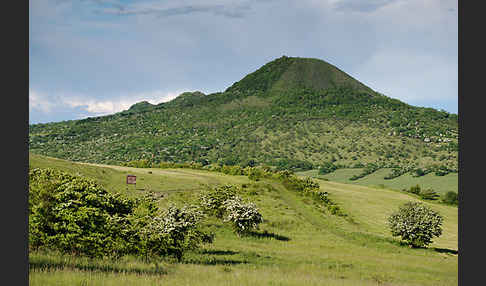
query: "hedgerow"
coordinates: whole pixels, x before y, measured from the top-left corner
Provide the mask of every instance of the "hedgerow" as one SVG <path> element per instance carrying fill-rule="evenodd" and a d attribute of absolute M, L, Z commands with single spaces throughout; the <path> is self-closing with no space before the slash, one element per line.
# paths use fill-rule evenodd
<path fill-rule="evenodd" d="M 308 177 L 301 179 L 294 175 L 289 175 L 281 179 L 283 185 L 288 189 L 296 191 L 301 195 L 305 196 L 309 196 L 319 203 L 333 215 L 336 215 L 345 217 L 348 215 L 344 213 L 340 207 L 328 197 L 328 192 L 320 190 L 320 185 Z"/>

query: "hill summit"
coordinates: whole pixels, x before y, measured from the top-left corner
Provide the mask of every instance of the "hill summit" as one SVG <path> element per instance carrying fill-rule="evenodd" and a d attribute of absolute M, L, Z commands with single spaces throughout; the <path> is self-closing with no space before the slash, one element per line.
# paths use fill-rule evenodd
<path fill-rule="evenodd" d="M 55 123 L 29 125 L 29 148 L 32 153 L 78 161 L 114 164 L 125 164 L 130 161 L 143 160 L 154 162 L 189 162 L 249 165 L 264 164 L 280 168 L 299 169 L 303 170 L 332 164 L 336 167 L 357 167 L 370 166 L 370 170 L 386 167 L 397 169 L 397 175 L 404 170 L 423 168 L 429 170 L 440 168 L 445 172 L 457 171 L 458 141 L 458 115 L 432 109 L 413 106 L 378 93 L 329 63 L 318 59 L 290 57 L 282 56 L 262 66 L 225 90 L 207 95 L 200 92 L 185 92 L 173 100 L 155 105 L 145 102 L 137 103 L 128 110 L 110 115 Z"/>
<path fill-rule="evenodd" d="M 225 91 L 229 92 L 238 91 L 252 92 L 257 91 L 268 92 L 273 94 L 290 90 L 297 89 L 325 90 L 331 88 L 344 87 L 348 87 L 360 92 L 375 93 L 371 89 L 334 66 L 320 59 L 292 57 L 283 56 L 266 64 L 254 72 L 246 76 L 240 81 L 234 84 Z"/>

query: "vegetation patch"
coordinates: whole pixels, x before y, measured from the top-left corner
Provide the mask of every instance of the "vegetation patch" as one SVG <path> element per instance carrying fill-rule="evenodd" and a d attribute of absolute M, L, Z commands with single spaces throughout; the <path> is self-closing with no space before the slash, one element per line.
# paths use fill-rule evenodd
<path fill-rule="evenodd" d="M 408 202 L 401 206 L 398 211 L 392 214 L 388 219 L 391 232 L 393 236 L 400 236 L 403 241 L 404 241 L 412 247 L 421 247 L 426 246 L 432 242 L 432 238 L 440 236 L 442 233 L 442 228 L 443 218 L 440 214 L 419 202 Z"/>
<path fill-rule="evenodd" d="M 29 248 L 33 250 L 46 249 L 58 251 L 64 254 L 83 255 L 90 257 L 107 257 L 116 259 L 126 255 L 134 255 L 143 257 L 147 260 L 165 256 L 171 256 L 180 261 L 184 251 L 197 248 L 202 243 L 212 242 L 212 235 L 204 232 L 200 229 L 198 223 L 202 214 L 193 208 L 179 208 L 172 206 L 160 213 L 154 197 L 149 194 L 143 198 L 131 199 L 118 194 L 113 194 L 107 191 L 94 181 L 64 172 L 51 169 L 42 169 L 34 168 L 29 171 Z"/>
<path fill-rule="evenodd" d="M 153 105 L 146 102 L 137 103 L 128 110 L 109 115 L 68 121 L 29 125 L 29 150 L 34 153 L 75 161 L 134 166 L 157 164 L 165 168 L 172 164 L 190 164 L 196 168 L 213 164 L 248 167 L 266 165 L 283 170 L 302 171 L 315 169 L 324 162 L 331 162 L 335 165 L 350 168 L 370 163 L 405 168 L 414 164 L 427 174 L 431 165 L 442 165 L 431 171 L 440 176 L 458 170 L 458 115 L 439 110 L 412 106 L 374 91 L 333 66 L 321 60 L 289 57 L 281 57 L 264 65 L 223 91 L 205 95 L 200 92 L 186 92 L 171 101 Z"/>
<path fill-rule="evenodd" d="M 213 243 L 200 243 L 196 249 L 184 249 L 181 262 L 174 255 L 160 256 L 146 259 L 143 254 L 131 254 L 118 258 L 90 258 L 86 256 L 65 254 L 49 249 L 41 248 L 29 251 L 29 280 L 32 285 L 181 285 L 197 282 L 198 285 L 257 285 L 261 284 L 304 285 L 374 285 L 378 283 L 404 285 L 457 285 L 457 248 L 457 208 L 424 199 L 424 204 L 439 212 L 443 216 L 442 235 L 434 239 L 427 249 L 408 249 L 391 236 L 387 223 L 387 217 L 406 201 L 419 199 L 418 195 L 409 194 L 371 187 L 316 180 L 321 190 L 329 192 L 328 196 L 359 223 L 355 224 L 335 215 L 323 216 L 322 211 L 329 212 L 323 204 L 297 190 L 285 188 L 283 179 L 296 175 L 287 171 L 265 171 L 259 181 L 250 180 L 247 175 L 232 176 L 221 173 L 195 169 L 163 169 L 155 168 L 148 170 L 125 167 L 75 163 L 38 156 L 32 156 L 31 167 L 50 166 L 93 178 L 102 183 L 104 189 L 113 194 L 120 192 L 134 199 L 139 198 L 140 204 L 135 209 L 136 216 L 143 218 L 149 213 L 151 203 L 155 203 L 157 216 L 167 215 L 171 204 L 175 204 L 180 211 L 173 211 L 171 217 L 190 221 L 191 213 L 199 218 L 197 228 L 208 234 L 214 234 Z M 204 212 L 199 206 L 200 194 L 228 185 L 232 186 L 245 203 L 254 202 L 264 221 L 246 235 L 238 237 L 234 232 L 231 222 Z M 125 174 L 137 174 L 137 189 L 125 188 Z M 325 176 L 333 176 L 347 169 L 339 169 Z M 369 176 L 384 174 L 386 170 L 379 170 Z M 421 180 L 435 174 L 429 174 L 416 179 Z M 142 185 L 150 183 L 151 189 Z M 157 241 L 157 236 L 153 236 L 151 241 Z M 301 184 L 311 186 L 311 182 Z M 179 219 L 169 219 L 177 223 Z M 152 227 L 157 228 L 155 221 Z"/>

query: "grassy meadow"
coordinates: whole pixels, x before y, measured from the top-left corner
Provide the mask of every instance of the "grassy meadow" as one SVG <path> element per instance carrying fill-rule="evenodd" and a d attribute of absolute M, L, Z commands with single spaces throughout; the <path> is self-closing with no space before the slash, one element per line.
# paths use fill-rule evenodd
<path fill-rule="evenodd" d="M 458 192 L 458 173 L 450 173 L 444 176 L 436 176 L 433 172 L 420 177 L 414 177 L 408 173 L 392 179 L 385 180 L 384 177 L 391 172 L 391 168 L 386 168 L 380 169 L 362 178 L 355 180 L 349 180 L 353 175 L 357 175 L 361 173 L 363 169 L 359 168 L 352 169 L 348 168 L 342 168 L 328 174 L 323 175 L 319 175 L 317 170 L 311 170 L 297 173 L 302 176 L 308 176 L 313 178 L 326 179 L 331 181 L 349 184 L 355 184 L 359 185 L 386 188 L 396 190 L 409 189 L 411 186 L 420 185 L 422 189 L 433 188 L 438 194 L 444 194 L 450 191 Z"/>
<path fill-rule="evenodd" d="M 226 184 L 246 185 L 241 190 L 241 196 L 257 205 L 264 218 L 259 230 L 247 237 L 235 236 L 228 224 L 210 217 L 202 223 L 216 234 L 214 242 L 196 251 L 186 253 L 181 264 L 163 260 L 158 265 L 146 263 L 134 257 L 125 257 L 117 261 L 66 256 L 48 252 L 29 252 L 29 285 L 302 285 L 458 285 L 458 220 L 457 207 L 448 206 L 435 203 L 427 203 L 444 217 L 443 235 L 435 240 L 428 248 L 412 249 L 391 236 L 386 225 L 386 218 L 404 202 L 419 200 L 408 194 L 384 188 L 346 184 L 331 178 L 327 181 L 316 179 L 322 189 L 330 193 L 329 197 L 339 205 L 348 216 L 344 218 L 321 211 L 313 200 L 286 189 L 280 182 L 272 180 L 251 181 L 245 176 L 232 176 L 214 172 L 188 169 L 141 169 L 115 166 L 77 163 L 30 154 L 30 167 L 47 167 L 56 168 L 90 177 L 98 181 L 110 191 L 139 196 L 149 189 L 161 195 L 160 204 L 164 206 L 170 203 L 184 204 L 194 202 L 205 187 Z M 127 174 L 137 174 L 137 185 L 127 187 L 124 180 Z M 337 170 L 334 175 L 338 176 L 341 170 Z"/>

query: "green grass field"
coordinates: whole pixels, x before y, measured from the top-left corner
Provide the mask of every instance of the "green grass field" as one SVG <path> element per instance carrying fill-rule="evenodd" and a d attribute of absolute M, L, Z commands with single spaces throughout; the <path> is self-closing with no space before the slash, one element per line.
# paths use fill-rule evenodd
<path fill-rule="evenodd" d="M 411 186 L 420 185 L 422 189 L 433 188 L 438 194 L 444 194 L 449 191 L 458 192 L 458 173 L 451 173 L 444 176 L 437 176 L 432 173 L 419 177 L 414 177 L 407 173 L 394 179 L 386 180 L 384 178 L 388 173 L 389 175 L 391 169 L 387 168 L 381 169 L 364 177 L 353 181 L 348 179 L 355 175 L 361 174 L 362 169 L 339 169 L 331 173 L 324 175 L 318 175 L 318 170 L 311 170 L 297 173 L 298 175 L 311 177 L 315 178 L 326 179 L 330 181 L 367 186 L 381 187 L 381 185 L 387 188 L 396 190 L 409 189 Z"/>
<path fill-rule="evenodd" d="M 443 235 L 435 240 L 427 249 L 412 249 L 402 244 L 390 235 L 386 226 L 386 217 L 404 202 L 418 200 L 408 194 L 391 190 L 330 181 L 317 180 L 321 186 L 352 220 L 320 212 L 313 201 L 288 190 L 277 181 L 265 180 L 254 182 L 243 176 L 231 176 L 213 172 L 187 169 L 139 169 L 124 167 L 81 164 L 34 155 L 30 155 L 30 166 L 35 167 L 48 167 L 57 168 L 91 177 L 97 180 L 111 191 L 117 191 L 137 196 L 149 189 L 162 194 L 161 206 L 171 202 L 188 203 L 194 200 L 205 185 L 211 186 L 227 183 L 248 185 L 241 194 L 244 198 L 253 202 L 259 207 L 264 219 L 259 231 L 253 236 L 238 238 L 228 225 L 218 220 L 209 219 L 203 223 L 216 234 L 213 244 L 204 246 L 201 250 L 187 253 L 182 264 L 162 261 L 158 268 L 135 258 L 125 258 L 119 261 L 93 260 L 76 257 L 65 257 L 50 253 L 29 253 L 30 266 L 29 279 L 30 285 L 357 285 L 458 285 L 458 219 L 457 208 L 435 203 L 427 203 L 444 216 Z M 137 186 L 126 188 L 125 177 L 128 173 L 137 175 Z"/>

